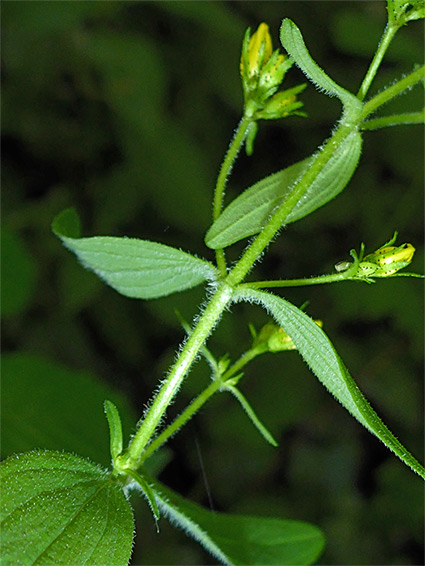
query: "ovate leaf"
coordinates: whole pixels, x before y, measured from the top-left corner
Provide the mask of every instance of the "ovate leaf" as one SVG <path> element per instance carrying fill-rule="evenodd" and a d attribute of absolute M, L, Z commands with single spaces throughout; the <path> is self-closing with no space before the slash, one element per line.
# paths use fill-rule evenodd
<path fill-rule="evenodd" d="M 172 523 L 178 525 L 199 542 L 222 563 L 247 566 L 272 565 L 276 566 L 310 564 L 316 561 L 323 549 L 325 540 L 321 531 L 315 526 L 305 522 L 271 518 L 225 514 L 209 511 L 185 499 L 156 481 L 151 486 L 161 511 L 169 518 Z"/>
<path fill-rule="evenodd" d="M 346 118 L 353 119 L 361 110 L 362 104 L 358 98 L 332 80 L 319 66 L 311 57 L 304 42 L 302 35 L 298 27 L 289 19 L 283 19 L 280 31 L 280 39 L 283 46 L 291 57 L 292 57 L 297 65 L 317 88 L 324 91 L 329 96 L 335 96 L 340 99 L 344 107 Z"/>
<path fill-rule="evenodd" d="M 70 454 L 46 451 L 37 451 L 10 457 L 0 465 L 1 497 L 0 517 L 2 534 L 2 557 L 4 564 L 39 565 L 55 564 L 104 566 L 109 563 L 118 566 L 127 564 L 131 553 L 134 523 L 131 509 L 122 490 L 114 481 L 109 474 L 90 462 Z"/>
<path fill-rule="evenodd" d="M 374 434 L 408 466 L 425 479 L 425 469 L 406 449 L 388 429 L 371 407 L 357 386 L 335 350 L 330 340 L 319 326 L 303 312 L 290 303 L 279 297 L 265 292 L 250 289 L 239 292 L 239 300 L 259 303 L 265 307 L 293 341 L 297 349 L 309 367 L 319 380 L 361 424 Z"/>
<path fill-rule="evenodd" d="M 246 190 L 230 204 L 213 224 L 206 235 L 205 241 L 208 246 L 214 249 L 228 246 L 242 239 L 260 232 L 270 218 L 275 209 L 282 204 L 295 186 L 297 182 L 313 162 L 316 156 L 312 156 L 264 179 L 255 184 Z M 333 199 L 345 188 L 357 167 L 361 152 L 362 138 L 358 132 L 354 131 L 341 144 L 333 156 L 326 164 L 319 175 L 285 220 L 285 225 L 304 217 Z"/>
<path fill-rule="evenodd" d="M 144 240 L 121 237 L 99 237 L 80 238 L 78 218 L 73 209 L 69 209 L 56 216 L 52 226 L 54 232 L 70 250 L 74 252 L 85 267 L 92 270 L 109 285 L 123 295 L 133 298 L 147 299 L 170 295 L 175 292 L 191 288 L 204 282 L 215 278 L 215 269 L 212 264 L 182 251 L 159 243 Z"/>

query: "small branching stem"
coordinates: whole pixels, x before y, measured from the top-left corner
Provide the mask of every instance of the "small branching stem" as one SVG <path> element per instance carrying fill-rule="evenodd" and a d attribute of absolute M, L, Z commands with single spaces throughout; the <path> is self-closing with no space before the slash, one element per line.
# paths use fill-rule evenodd
<path fill-rule="evenodd" d="M 143 453 L 172 401 L 189 369 L 209 335 L 232 298 L 232 289 L 225 285 L 221 285 L 211 299 L 177 358 L 168 375 L 163 382 L 140 426 L 130 443 L 125 456 L 129 466 L 136 469 Z"/>
<path fill-rule="evenodd" d="M 399 28 L 396 26 L 388 24 L 385 29 L 373 59 L 365 76 L 357 95 L 359 100 L 363 101 L 368 91 L 381 63 L 386 52 L 394 36 Z"/>
<path fill-rule="evenodd" d="M 244 116 L 239 123 L 224 159 L 219 172 L 214 193 L 213 212 L 213 222 L 220 216 L 222 210 L 224 194 L 227 181 L 236 158 L 245 139 L 253 119 Z M 225 255 L 223 249 L 216 249 L 216 258 L 217 266 L 222 276 L 225 277 L 227 273 Z"/>

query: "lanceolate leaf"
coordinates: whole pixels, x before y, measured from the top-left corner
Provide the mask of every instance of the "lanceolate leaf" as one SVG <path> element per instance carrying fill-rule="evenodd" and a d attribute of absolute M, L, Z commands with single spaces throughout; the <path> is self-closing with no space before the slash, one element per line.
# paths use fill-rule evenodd
<path fill-rule="evenodd" d="M 241 195 L 231 202 L 209 229 L 205 238 L 206 245 L 213 249 L 226 247 L 242 239 L 258 233 L 266 223 L 272 212 L 286 197 L 290 189 L 308 166 L 310 159 L 306 159 L 263 179 L 244 191 Z"/>
<path fill-rule="evenodd" d="M 264 306 L 284 330 L 291 338 L 299 352 L 312 371 L 321 382 L 359 422 L 374 434 L 408 466 L 425 479 L 425 471 L 423 467 L 404 447 L 388 429 L 371 407 L 359 389 L 341 360 L 327 336 L 319 326 L 303 312 L 290 303 L 279 297 L 265 292 L 250 289 L 239 292 L 237 299 L 250 302 L 257 302 Z"/>
<path fill-rule="evenodd" d="M 295 185 L 297 181 L 311 165 L 316 156 L 312 156 L 264 179 L 247 189 L 228 206 L 207 232 L 205 240 L 206 244 L 213 249 L 226 247 L 242 239 L 260 232 L 270 218 L 275 209 L 283 203 Z M 345 188 L 352 176 L 357 166 L 361 152 L 362 139 L 360 133 L 355 131 L 346 138 L 301 199 L 285 220 L 285 225 L 304 217 L 334 198 Z"/>
<path fill-rule="evenodd" d="M 199 542 L 222 563 L 232 565 L 256 566 L 260 564 L 277 566 L 310 564 L 316 561 L 323 549 L 325 540 L 321 531 L 313 525 L 304 522 L 262 517 L 231 515 L 209 511 L 185 499 L 157 482 L 149 482 L 154 492 L 159 507 L 172 523 L 178 525 Z"/>
<path fill-rule="evenodd" d="M 37 451 L 10 457 L 0 465 L 1 497 L 0 515 L 2 535 L 2 558 L 5 564 L 44 565 L 58 564 L 103 566 L 110 563 L 115 566 L 126 565 L 130 558 L 133 536 L 133 518 L 131 509 L 121 488 L 114 482 L 109 474 L 90 462 L 70 454 L 47 451 Z"/>
<path fill-rule="evenodd" d="M 79 238 L 78 217 L 73 209 L 68 209 L 57 216 L 53 223 L 52 228 L 54 232 L 70 250 L 76 254 L 84 266 L 92 270 L 109 285 L 123 295 L 134 298 L 148 299 L 164 296 L 196 286 L 207 280 L 215 280 L 215 269 L 212 264 L 182 251 L 159 243 L 124 237 L 95 237 Z"/>
<path fill-rule="evenodd" d="M 281 26 L 280 33 L 281 43 L 291 57 L 304 73 L 316 86 L 330 96 L 337 96 L 341 101 L 344 106 L 345 114 L 346 118 L 354 118 L 361 110 L 362 104 L 357 97 L 333 81 L 317 64 L 310 55 L 305 44 L 299 29 L 290 19 L 284 19 Z"/>

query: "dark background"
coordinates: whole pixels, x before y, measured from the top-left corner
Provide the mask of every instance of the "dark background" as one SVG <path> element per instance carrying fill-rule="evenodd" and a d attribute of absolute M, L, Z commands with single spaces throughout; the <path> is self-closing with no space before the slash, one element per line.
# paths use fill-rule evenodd
<path fill-rule="evenodd" d="M 139 416 L 170 363 L 183 336 L 174 308 L 191 321 L 205 297 L 202 288 L 148 302 L 123 298 L 83 269 L 50 232 L 51 219 L 64 208 L 75 205 L 82 217 L 85 235 L 125 235 L 158 241 L 214 259 L 202 240 L 211 218 L 211 199 L 218 168 L 241 113 L 242 96 L 239 75 L 240 46 L 245 28 L 267 21 L 276 47 L 281 19 L 290 16 L 301 29 L 312 56 L 337 82 L 356 93 L 385 25 L 385 2 L 180 2 L 7 2 L 3 3 L 3 273 L 3 349 L 7 352 L 30 353 L 74 370 L 88 370 L 126 395 Z M 218 394 L 169 444 L 169 462 L 159 477 L 176 490 L 202 504 L 226 512 L 271 515 L 314 522 L 324 530 L 329 540 L 321 564 L 423 564 L 423 487 L 419 479 L 341 408 L 294 353 L 264 355 L 248 367 L 241 388 L 280 445 L 277 450 L 265 444 L 233 397 Z M 361 163 L 346 191 L 327 206 L 283 231 L 253 275 L 257 278 L 299 277 L 328 272 L 363 240 L 371 252 L 399 231 L 399 242 L 411 242 L 418 248 L 411 270 L 423 270 L 423 131 L 419 125 L 366 133 Z M 367 398 L 402 443 L 423 462 L 423 294 L 421 280 L 400 278 L 367 285 L 353 283 L 286 290 L 283 296 L 298 305 L 309 299 L 308 313 L 324 321 L 324 328 Z M 340 102 L 317 92 L 311 84 L 302 96 L 309 117 L 261 123 L 253 157 L 240 156 L 229 183 L 227 201 L 252 183 L 309 155 L 329 134 L 340 113 Z M 163 520 L 158 536 L 146 505 L 133 497 L 139 526 L 133 564 L 215 564 L 214 559 Z M 258 307 L 237 305 L 226 315 L 208 345 L 217 356 L 229 353 L 234 359 L 250 344 L 248 322 L 260 327 L 269 319 Z M 422 61 L 423 46 L 422 23 L 414 22 L 399 32 L 371 89 L 372 94 Z M 198 362 L 168 414 L 172 418 L 209 382 L 207 365 Z M 417 87 L 384 109 L 386 113 L 421 109 L 424 89 Z M 286 78 L 286 88 L 305 80 L 297 69 Z M 27 447 L 55 447 L 34 439 Z M 243 244 L 232 247 L 229 256 L 235 260 Z"/>

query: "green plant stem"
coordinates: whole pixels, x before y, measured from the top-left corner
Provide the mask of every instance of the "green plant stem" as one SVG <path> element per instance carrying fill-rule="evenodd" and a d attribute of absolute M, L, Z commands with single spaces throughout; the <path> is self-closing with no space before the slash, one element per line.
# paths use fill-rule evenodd
<path fill-rule="evenodd" d="M 172 367 L 168 375 L 164 380 L 150 407 L 147 411 L 141 425 L 132 439 L 126 451 L 125 458 L 128 466 L 137 470 L 138 464 L 145 449 L 181 384 L 196 356 L 219 319 L 232 297 L 232 289 L 225 285 L 221 285 L 213 296 L 200 317 L 197 324 Z"/>
<path fill-rule="evenodd" d="M 391 115 L 374 119 L 368 120 L 362 123 L 361 128 L 362 131 L 369 130 L 375 130 L 386 127 L 402 125 L 425 124 L 425 109 L 422 110 L 417 112 L 405 113 L 395 115 Z"/>
<path fill-rule="evenodd" d="M 210 399 L 210 397 L 216 393 L 222 385 L 221 381 L 218 380 L 214 381 L 196 397 L 182 413 L 160 434 L 151 443 L 146 449 L 140 460 L 140 465 L 163 444 L 178 430 L 187 422 L 191 419 L 194 414 Z"/>
<path fill-rule="evenodd" d="M 258 348 L 250 348 L 237 360 L 232 365 L 222 376 L 222 381 L 225 382 L 230 379 L 235 375 L 239 373 L 242 368 L 246 365 L 253 359 L 265 351 Z M 242 377 L 242 374 L 239 376 Z M 235 384 L 233 381 L 233 385 Z"/>
<path fill-rule="evenodd" d="M 310 167 L 306 171 L 283 203 L 276 211 L 260 233 L 246 250 L 241 258 L 227 277 L 226 282 L 233 287 L 241 282 L 256 261 L 261 255 L 266 247 L 284 224 L 286 218 L 298 202 L 307 191 L 309 187 L 319 174 L 339 146 L 352 131 L 356 126 L 352 124 L 348 125 L 342 123 L 339 127 L 325 144 Z"/>
<path fill-rule="evenodd" d="M 281 280 L 258 281 L 247 283 L 243 283 L 238 286 L 238 288 L 243 288 L 245 287 L 258 289 L 263 288 L 292 287 L 331 283 L 353 279 L 347 276 L 345 272 L 343 273 L 338 273 L 308 278 Z"/>
<path fill-rule="evenodd" d="M 242 280 L 277 232 L 290 212 L 317 176 L 343 140 L 349 135 L 353 127 L 341 124 L 317 156 L 314 162 L 301 179 L 287 199 L 279 208 L 262 231 L 247 249 L 244 254 L 226 278 L 222 287 L 215 293 L 185 345 L 179 356 L 162 385 L 137 432 L 131 441 L 127 450 L 126 459 L 129 466 L 133 468 L 138 467 L 151 437 L 159 424 L 169 404 L 178 390 L 194 359 L 225 308 L 231 299 L 232 291 Z M 236 135 L 230 147 L 234 146 L 234 157 L 237 152 L 235 141 Z M 243 119 L 238 129 L 237 134 L 244 130 L 241 126 Z M 242 134 L 237 138 L 243 140 Z"/>
<path fill-rule="evenodd" d="M 422 79 L 425 78 L 425 65 L 423 65 L 405 77 L 401 79 L 394 84 L 386 88 L 364 104 L 360 117 L 361 121 L 365 120 L 369 115 L 377 110 L 381 106 L 413 86 Z"/>
<path fill-rule="evenodd" d="M 387 24 L 375 54 L 358 92 L 357 96 L 359 100 L 363 101 L 379 68 L 385 54 L 391 42 L 399 28 L 393 25 Z"/>
<path fill-rule="evenodd" d="M 236 130 L 228 149 L 220 169 L 216 184 L 214 195 L 213 212 L 213 222 L 220 216 L 222 210 L 224 194 L 226 183 L 234 162 L 246 137 L 249 128 L 253 119 L 243 116 Z M 218 269 L 223 277 L 227 274 L 225 257 L 223 249 L 216 249 L 216 260 Z"/>
<path fill-rule="evenodd" d="M 243 367 L 253 359 L 264 351 L 257 348 L 247 350 L 220 378 L 215 380 L 197 396 L 181 414 L 160 434 L 149 445 L 144 452 L 139 462 L 139 466 L 174 434 L 178 430 L 191 419 L 196 412 L 222 387 L 226 385 L 226 382 L 239 372 L 242 367 Z"/>

